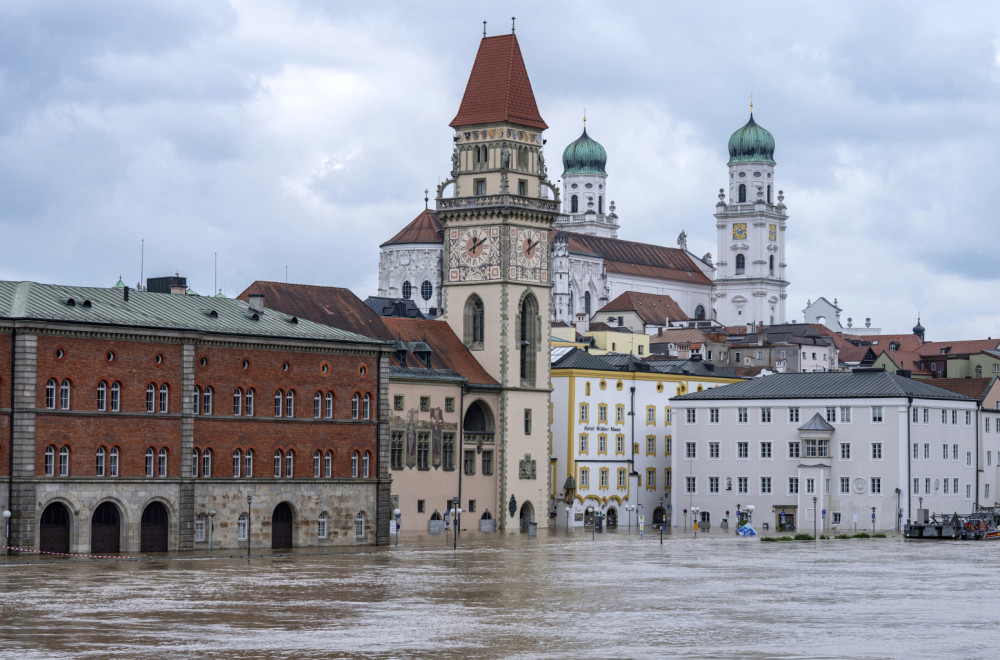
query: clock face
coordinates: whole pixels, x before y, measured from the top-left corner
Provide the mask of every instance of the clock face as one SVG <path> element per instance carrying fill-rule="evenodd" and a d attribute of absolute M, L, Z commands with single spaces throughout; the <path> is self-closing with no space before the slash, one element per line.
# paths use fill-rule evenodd
<path fill-rule="evenodd" d="M 477 267 L 482 265 L 487 261 L 488 255 L 487 243 L 489 242 L 489 233 L 485 228 L 477 227 L 460 232 L 459 245 L 461 251 L 459 255 L 460 263 L 466 266 Z"/>
<path fill-rule="evenodd" d="M 733 225 L 733 239 L 743 240 L 747 238 L 747 227 L 745 223 L 737 223 Z"/>
<path fill-rule="evenodd" d="M 776 241 L 776 227 L 774 224 L 770 224 L 769 227 L 769 240 L 772 241 Z"/>
<path fill-rule="evenodd" d="M 548 232 L 527 228 L 512 228 L 510 232 L 510 250 L 511 260 L 510 277 L 517 280 L 538 282 L 547 280 L 548 262 Z"/>
<path fill-rule="evenodd" d="M 490 226 L 448 229 L 448 281 L 480 281 L 500 278 L 499 228 Z"/>

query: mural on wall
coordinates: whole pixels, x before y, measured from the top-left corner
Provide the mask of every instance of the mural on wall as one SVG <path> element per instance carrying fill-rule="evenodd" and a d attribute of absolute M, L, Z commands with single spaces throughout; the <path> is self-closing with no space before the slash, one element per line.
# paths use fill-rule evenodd
<path fill-rule="evenodd" d="M 411 469 L 416 466 L 416 422 L 417 412 L 414 408 L 407 412 L 406 425 L 406 467 Z"/>
<path fill-rule="evenodd" d="M 432 408 L 430 412 L 432 432 L 432 467 L 439 468 L 442 463 L 442 441 L 443 413 L 441 408 Z"/>

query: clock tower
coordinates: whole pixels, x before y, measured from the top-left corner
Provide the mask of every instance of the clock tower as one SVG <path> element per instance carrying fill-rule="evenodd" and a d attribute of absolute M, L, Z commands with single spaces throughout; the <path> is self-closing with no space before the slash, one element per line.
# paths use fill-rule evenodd
<path fill-rule="evenodd" d="M 504 511 L 497 516 L 499 530 L 524 531 L 531 520 L 547 525 L 551 474 L 548 463 L 550 386 L 548 341 L 550 334 L 552 225 L 559 215 L 558 191 L 548 179 L 542 149 L 545 124 L 538 111 L 515 34 L 483 38 L 458 112 L 452 123 L 454 145 L 450 178 L 438 187 L 436 203 L 444 240 L 442 295 L 445 319 L 479 362 L 500 384 L 499 410 L 491 410 L 495 431 L 498 499 Z M 463 436 L 461 457 L 469 451 Z M 466 408 L 474 402 L 465 397 Z"/>
<path fill-rule="evenodd" d="M 718 241 L 714 294 L 715 319 L 727 326 L 754 325 L 784 323 L 788 281 L 785 276 L 785 235 L 787 216 L 783 193 L 775 188 L 773 155 L 775 144 L 772 134 L 755 122 L 752 113 L 747 124 L 734 132 L 729 141 L 729 190 L 721 189 L 715 212 Z"/>

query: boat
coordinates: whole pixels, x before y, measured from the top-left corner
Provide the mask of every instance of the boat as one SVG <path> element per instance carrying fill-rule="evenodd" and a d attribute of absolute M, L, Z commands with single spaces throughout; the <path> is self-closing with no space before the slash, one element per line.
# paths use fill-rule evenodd
<path fill-rule="evenodd" d="M 939 519 L 936 514 L 928 517 L 926 509 L 918 509 L 918 519 L 924 522 L 908 522 L 904 527 L 904 538 L 909 539 L 940 540 L 1000 540 L 1000 512 L 984 508 L 967 515 L 961 515 L 954 513 L 950 516 L 943 516 Z"/>

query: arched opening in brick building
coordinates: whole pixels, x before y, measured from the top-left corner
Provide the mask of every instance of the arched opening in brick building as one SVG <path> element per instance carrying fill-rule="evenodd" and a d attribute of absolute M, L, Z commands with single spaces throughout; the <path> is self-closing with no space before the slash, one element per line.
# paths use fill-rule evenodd
<path fill-rule="evenodd" d="M 281 502 L 274 510 L 272 516 L 272 549 L 285 549 L 293 547 L 293 532 L 294 514 L 290 505 L 285 502 Z"/>
<path fill-rule="evenodd" d="M 142 513 L 141 525 L 140 552 L 168 552 L 168 544 L 169 515 L 165 506 L 159 502 L 151 502 Z"/>
<path fill-rule="evenodd" d="M 116 554 L 120 552 L 121 527 L 119 510 L 112 502 L 104 502 L 97 507 L 92 517 L 91 524 L 91 553 L 96 554 Z"/>
<path fill-rule="evenodd" d="M 46 507 L 41 516 L 39 531 L 39 550 L 43 552 L 58 553 L 70 553 L 70 515 L 68 510 L 62 503 L 54 502 Z"/>
<path fill-rule="evenodd" d="M 494 426 L 493 415 L 489 407 L 482 400 L 476 400 L 470 404 L 465 414 L 463 425 L 463 431 L 466 443 L 475 443 L 480 450 L 484 444 L 492 445 L 494 438 Z"/>
<path fill-rule="evenodd" d="M 533 506 L 530 502 L 526 502 L 521 506 L 520 513 L 520 531 L 526 534 L 529 530 L 528 524 L 534 521 L 534 510 Z"/>

